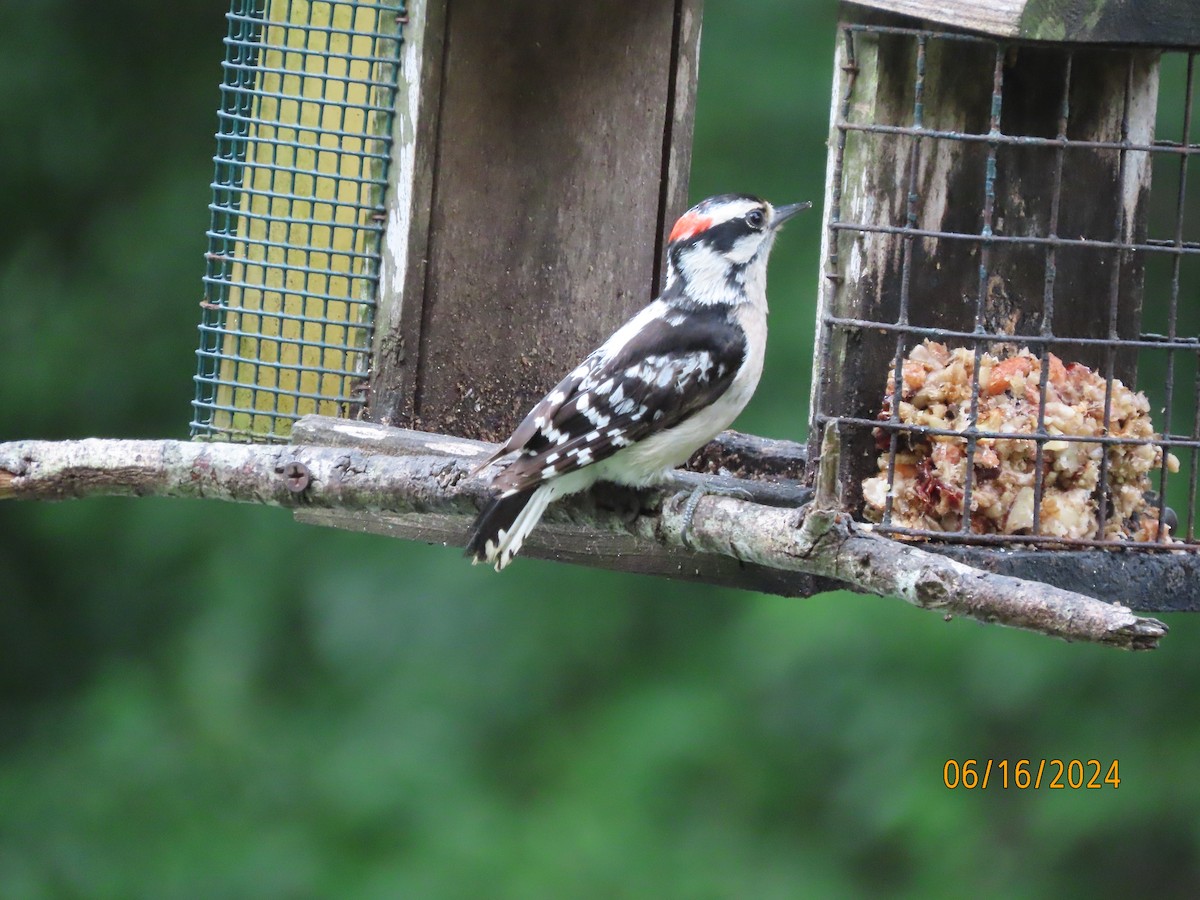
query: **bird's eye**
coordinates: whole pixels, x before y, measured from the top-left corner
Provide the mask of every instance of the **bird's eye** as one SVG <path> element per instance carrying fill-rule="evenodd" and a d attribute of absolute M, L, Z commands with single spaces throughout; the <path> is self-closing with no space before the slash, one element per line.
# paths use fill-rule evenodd
<path fill-rule="evenodd" d="M 754 209 L 749 212 L 746 217 L 747 224 L 756 229 L 762 228 L 765 222 L 765 216 L 763 210 L 759 209 Z"/>

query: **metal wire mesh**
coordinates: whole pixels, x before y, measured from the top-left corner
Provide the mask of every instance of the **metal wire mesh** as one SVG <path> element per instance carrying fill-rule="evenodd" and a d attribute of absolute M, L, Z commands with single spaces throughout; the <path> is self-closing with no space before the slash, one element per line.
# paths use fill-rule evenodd
<path fill-rule="evenodd" d="M 865 451 L 849 463 L 855 513 L 867 509 L 862 487 L 875 476 L 878 530 L 895 536 L 966 543 L 1195 549 L 1200 416 L 1200 315 L 1184 299 L 1200 287 L 1200 244 L 1187 211 L 1189 161 L 1200 149 L 1191 134 L 1196 52 L 1166 52 L 1149 79 L 1136 79 L 1133 54 L 1112 86 L 1118 119 L 1112 139 L 1081 138 L 1082 120 L 1099 112 L 1072 107 L 1078 54 L 1120 54 L 1118 49 L 1027 46 L 977 36 L 912 28 L 855 24 L 841 28 L 841 85 L 836 115 L 824 265 L 826 281 L 818 324 L 818 366 L 864 366 L 854 377 L 869 384 L 870 407 L 819 378 L 815 381 L 812 434 L 832 420 Z M 912 409 L 914 375 L 908 367 L 914 350 L 926 340 L 963 350 L 965 421 L 937 422 Z M 962 47 L 987 70 L 988 88 L 978 90 L 978 109 L 954 127 L 930 120 L 927 61 L 949 42 Z M 1001 445 L 1016 447 L 1032 503 L 1028 522 L 1008 530 L 982 521 L 979 498 L 997 472 L 985 456 Z M 1056 427 L 1055 366 L 1060 357 L 1073 377 L 1084 371 L 1069 364 L 1084 355 L 1103 382 L 1103 401 L 1091 414 L 1103 424 L 1097 435 L 1070 434 Z M 1066 533 L 1046 524 L 1060 513 L 1061 495 L 1048 499 L 1058 452 L 1072 446 L 1098 460 L 1097 480 L 1075 494 L 1095 515 L 1085 532 Z M 1055 79 L 1025 86 L 1044 95 L 1051 127 L 1041 133 L 1012 129 L 1005 110 L 1006 79 L 1018 79 L 1030 53 L 1055 54 Z M 864 175 L 847 144 L 872 140 L 889 141 L 901 151 L 876 156 L 881 165 L 896 162 L 897 203 L 891 211 L 843 203 Z M 982 418 L 995 382 L 981 385 L 981 373 L 1026 347 L 1026 362 L 1037 376 L 1013 404 L 1028 403 L 1024 426 Z M 1142 535 L 1112 527 L 1114 496 L 1134 481 L 1113 471 L 1116 447 L 1135 454 L 1140 445 L 1160 449 L 1145 483 Z M 977 153 L 978 181 L 969 194 L 955 193 L 941 227 L 928 227 L 921 175 L 963 153 Z M 1103 230 L 1074 231 L 1073 207 L 1125 189 L 1149 166 L 1148 218 L 1133 222 L 1138 197 L 1113 199 L 1115 216 Z M 961 298 L 962 319 L 928 312 L 926 290 L 939 284 L 943 268 L 978 266 L 978 280 Z M 1122 432 L 1114 397 L 1125 397 L 1118 372 L 1148 393 L 1155 435 L 1136 437 Z M 1011 317 L 997 316 L 994 307 L 1007 273 L 1035 268 L 1042 283 L 1037 297 L 1017 297 Z M 1094 196 L 1064 195 L 1064 178 L 1102 157 L 1116 177 L 1090 185 Z M 916 447 L 961 455 L 958 484 L 937 483 Z M 1001 220 L 997 208 L 998 168 L 1012 181 L 1040 184 Z M 1061 275 L 1065 259 L 1076 271 L 1089 267 L 1107 282 L 1102 296 L 1079 296 Z M 897 513 L 901 499 L 952 510 L 953 516 L 902 517 Z M 1143 81 L 1158 91 L 1157 123 L 1131 128 L 1132 114 L 1145 123 Z M 1063 327 L 1069 307 L 1087 308 L 1095 326 L 1085 332 Z M 884 82 L 884 55 L 908 67 L 900 84 Z M 886 349 L 872 358 L 847 359 L 857 346 L 873 339 Z M 904 97 L 904 117 L 883 117 L 883 96 Z M 1041 208 L 1038 231 L 1012 213 L 1026 204 Z M 863 96 L 856 79 L 868 67 L 875 95 Z M 890 241 L 883 255 L 865 249 L 875 235 Z M 874 41 L 878 56 L 865 61 L 858 48 Z M 860 296 L 840 296 L 845 281 L 853 281 Z M 1131 314 L 1127 294 L 1143 291 Z"/>
<path fill-rule="evenodd" d="M 191 432 L 194 438 L 286 440 L 293 421 L 305 414 L 345 415 L 361 398 L 375 301 L 394 102 L 398 81 L 404 5 L 370 0 L 232 0 L 228 21 L 206 273 Z"/>

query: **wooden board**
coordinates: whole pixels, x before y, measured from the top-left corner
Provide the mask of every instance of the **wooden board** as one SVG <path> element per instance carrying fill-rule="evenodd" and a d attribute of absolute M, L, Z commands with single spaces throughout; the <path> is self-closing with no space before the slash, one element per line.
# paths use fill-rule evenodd
<path fill-rule="evenodd" d="M 922 547 L 985 571 L 1045 583 L 1123 605 L 1141 612 L 1200 612 L 1200 553 L 1121 552 L 1101 550 L 1061 551 L 1033 550 L 1016 548 L 1006 549 L 930 543 Z"/>
<path fill-rule="evenodd" d="M 413 132 L 412 196 L 407 214 L 390 219 L 388 243 L 398 247 L 383 281 L 369 417 L 376 421 L 489 440 L 505 438 L 529 406 L 625 319 L 652 298 L 660 281 L 663 239 L 670 220 L 685 208 L 700 19 L 700 0 L 656 0 L 635 4 L 606 0 L 570 5 L 551 0 L 522 0 L 501 4 L 480 0 L 426 1 L 421 83 Z"/>
<path fill-rule="evenodd" d="M 386 200 L 386 224 L 382 244 L 370 381 L 365 416 L 387 422 L 400 420 L 406 409 L 411 416 L 412 383 L 415 373 L 428 259 L 430 219 L 433 194 L 446 32 L 447 0 L 409 0 L 397 99 L 390 180 L 394 186 Z"/>
<path fill-rule="evenodd" d="M 1200 11 L 1193 0 L 852 0 L 857 5 L 1002 37 L 1055 41 L 1152 45 L 1167 47 L 1200 46 Z"/>

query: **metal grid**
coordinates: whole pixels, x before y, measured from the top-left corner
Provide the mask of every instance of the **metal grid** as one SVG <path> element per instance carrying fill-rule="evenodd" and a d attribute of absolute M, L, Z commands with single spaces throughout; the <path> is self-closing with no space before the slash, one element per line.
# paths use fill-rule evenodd
<path fill-rule="evenodd" d="M 401 3 L 310 0 L 232 0 L 228 21 L 206 273 L 191 432 L 192 437 L 263 441 L 287 439 L 293 421 L 305 414 L 345 415 L 362 399 L 375 303 L 393 113 L 405 10 Z"/>
<path fill-rule="evenodd" d="M 846 412 L 818 381 L 814 392 L 812 434 L 820 435 L 826 422 L 836 422 L 841 432 L 869 432 L 886 455 L 887 503 L 877 530 L 888 535 L 968 544 L 1196 550 L 1198 459 L 1200 449 L 1200 340 L 1194 300 L 1200 277 L 1200 241 L 1187 239 L 1194 225 L 1186 211 L 1190 158 L 1200 150 L 1191 133 L 1197 51 L 1163 53 L 1156 139 L 1133 140 L 1129 125 L 1133 88 L 1133 57 L 1126 73 L 1119 140 L 1079 140 L 1071 137 L 1072 48 L 1060 48 L 1066 59 L 1063 84 L 1043 89 L 1056 91 L 1057 132 L 1051 136 L 1003 132 L 1004 81 L 1017 44 L 979 36 L 914 28 L 856 25 L 841 25 L 843 92 L 835 109 L 836 138 L 831 176 L 824 271 L 827 284 L 841 282 L 845 266 L 864 264 L 839 258 L 839 234 L 888 234 L 901 240 L 898 316 L 892 319 L 838 316 L 825 301 L 818 324 L 818 364 L 830 363 L 829 349 L 835 335 L 885 334 L 895 338 L 889 371 L 866 372 L 882 401 L 890 377 L 892 389 L 878 417 Z M 971 505 L 980 440 L 1026 440 L 1034 445 L 1034 472 L 1042 472 L 1046 443 L 1056 439 L 1102 446 L 1097 529 L 1089 538 L 1065 538 L 1042 533 L 1043 477 L 1034 477 L 1033 528 L 1019 534 L 980 533 L 972 527 Z M 1069 360 L 1073 351 L 1103 354 L 1098 372 L 1106 381 L 1102 436 L 1079 437 L 1049 433 L 1046 428 L 1047 376 L 1040 379 L 1036 430 L 992 432 L 978 427 L 981 361 L 986 350 L 996 347 L 1027 346 L 1046 374 L 1051 351 Z M 1104 536 L 1110 446 L 1148 441 L 1111 436 L 1114 371 L 1118 354 L 1134 354 L 1150 404 L 1162 459 L 1152 474 L 1152 513 L 1157 515 L 1156 539 L 1142 542 Z M 1153 166 L 1150 227 L 1162 235 L 1130 240 L 1119 215 L 1110 236 L 1059 233 L 1064 166 L 1068 153 L 1077 150 L 1117 153 L 1122 177 L 1130 165 L 1147 161 Z M 959 528 L 951 531 L 906 527 L 892 520 L 898 451 L 915 438 L 961 438 L 965 459 Z M 973 351 L 969 419 L 965 427 L 933 428 L 900 422 L 905 355 L 926 338 Z M 905 180 L 903 221 L 891 224 L 843 219 L 846 141 L 854 134 L 893 136 L 913 142 Z M 991 60 L 991 89 L 983 115 L 987 127 L 973 132 L 927 126 L 924 90 L 928 48 L 942 42 L 964 42 Z M 932 239 L 942 248 L 962 242 L 978 251 L 979 281 L 974 296 L 963 299 L 974 307 L 974 328 L 948 329 L 913 322 L 914 242 Z M 919 227 L 918 159 L 944 143 L 978 145 L 987 155 L 975 198 L 977 228 L 944 230 Z M 1048 230 L 1041 234 L 1007 234 L 994 222 L 998 150 L 1039 146 L 1053 151 Z M 856 43 L 864 35 L 909 41 L 913 63 L 909 122 L 883 122 L 855 116 L 870 105 L 855 103 Z M 1044 270 L 1041 328 L 1028 334 L 999 329 L 983 315 L 990 274 L 1005 254 L 1020 251 L 1027 260 L 1032 247 Z M 1096 301 L 1066 294 L 1058 283 L 1059 255 L 1065 252 L 1095 254 L 1097 264 L 1111 268 L 1108 295 L 1097 304 L 1097 315 L 1107 319 L 1107 334 L 1101 338 L 1054 331 L 1054 305 Z M 1116 321 L 1122 274 L 1133 262 L 1144 266 L 1147 297 L 1136 337 L 1120 337 Z M 850 462 L 857 478 L 862 478 L 875 459 Z M 1174 510 L 1179 510 L 1174 543 L 1164 537 Z M 1168 472 L 1169 452 L 1174 452 L 1181 464 L 1178 474 Z M 926 257 L 920 265 L 937 265 Z"/>

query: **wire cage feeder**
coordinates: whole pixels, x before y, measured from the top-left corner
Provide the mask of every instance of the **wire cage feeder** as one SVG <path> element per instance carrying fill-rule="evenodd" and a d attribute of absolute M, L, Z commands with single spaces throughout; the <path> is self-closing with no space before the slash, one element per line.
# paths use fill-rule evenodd
<path fill-rule="evenodd" d="M 998 15 L 989 4 L 964 2 L 953 24 L 934 24 L 946 11 L 922 0 L 861 0 L 844 4 L 837 44 L 809 446 L 815 460 L 828 423 L 840 430 L 839 483 L 844 507 L 882 532 L 1001 571 L 1140 605 L 1136 597 L 1155 597 L 1156 608 L 1200 608 L 1197 489 L 1200 478 L 1200 303 L 1200 218 L 1196 217 L 1193 113 L 1200 20 L 1186 9 L 1154 34 L 1125 34 L 1120 3 L 1083 38 L 963 22 L 962 15 Z M 411 26 L 405 5 L 367 0 L 232 0 L 226 49 L 192 431 L 194 438 L 283 441 L 303 415 L 367 416 L 379 422 L 494 440 L 571 359 L 629 314 L 653 285 L 666 225 L 685 197 L 700 9 L 694 0 L 662 0 L 615 19 L 608 8 L 537 3 L 498 13 L 484 1 L 421 4 Z M 555 308 L 512 307 L 510 296 L 537 296 L 543 307 L 584 288 L 569 268 L 543 265 L 521 249 L 558 242 L 564 258 L 611 258 L 602 287 L 618 299 L 592 309 L 570 334 L 543 335 Z M 594 204 L 593 219 L 626 222 L 636 207 L 636 226 L 563 236 L 523 206 L 548 196 L 547 179 Z M 635 45 L 657 80 L 624 66 L 598 73 L 595 55 Z M 574 152 L 578 135 L 618 119 L 628 124 L 591 156 Z M 461 210 L 486 211 L 507 233 L 480 243 Z M 495 358 L 461 353 L 492 321 L 512 340 L 490 335 Z M 509 400 L 485 411 L 461 385 L 485 384 Z M 556 72 L 551 92 L 527 90 L 530 67 Z M 599 192 L 586 187 L 610 169 L 628 173 Z M 393 157 L 405 168 L 389 193 Z M 632 202 L 658 196 L 656 209 Z M 380 293 L 381 260 L 390 288 Z"/>
<path fill-rule="evenodd" d="M 1112 560 L 1130 561 L 1129 551 L 1195 551 L 1200 430 L 1200 222 L 1189 207 L 1191 159 L 1200 149 L 1193 132 L 1196 49 L 1042 42 L 964 32 L 849 6 L 839 30 L 810 440 L 814 459 L 827 422 L 841 431 L 839 478 L 844 507 L 883 533 L 1003 568 L 1001 549 L 1027 561 L 1024 573 L 1039 578 L 1056 554 L 1024 552 L 1035 549 L 1067 550 L 1115 578 Z M 1159 574 L 1195 566 L 1177 553 L 1157 554 Z"/>
<path fill-rule="evenodd" d="M 206 268 L 191 430 L 193 437 L 238 440 L 287 440 L 292 422 L 306 414 L 346 415 L 361 402 L 371 340 L 382 229 L 404 13 L 404 5 L 370 0 L 233 0 L 229 13 Z"/>
<path fill-rule="evenodd" d="M 543 0 L 498 5 L 484 0 L 336 0 L 232 0 L 226 49 L 192 432 L 198 438 L 287 441 L 296 420 L 311 413 L 494 440 L 510 432 L 521 409 L 648 299 L 657 277 L 670 214 L 685 207 L 701 0 L 650 0 L 633 6 L 614 0 L 572 5 Z M 563 228 L 558 218 L 568 208 L 595 228 Z M 596 296 L 585 308 L 571 302 L 576 295 Z M 487 353 L 462 353 L 464 347 L 487 345 Z M 585 273 L 572 261 L 595 260 Z M 476 230 L 487 220 L 486 241 Z"/>

